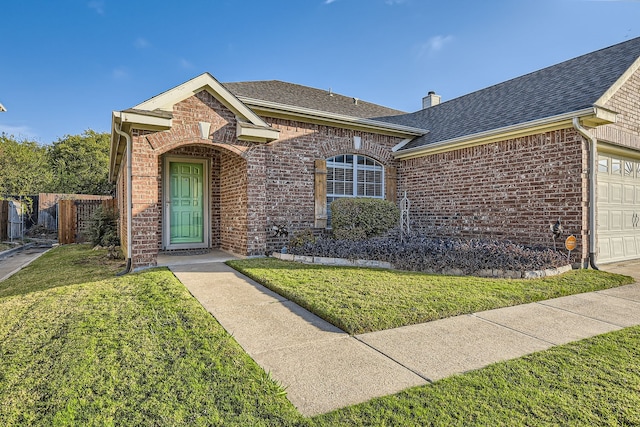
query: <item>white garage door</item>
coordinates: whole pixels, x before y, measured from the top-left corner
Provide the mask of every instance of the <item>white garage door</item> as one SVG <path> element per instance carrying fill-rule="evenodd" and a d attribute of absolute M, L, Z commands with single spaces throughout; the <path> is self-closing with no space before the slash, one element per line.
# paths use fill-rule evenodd
<path fill-rule="evenodd" d="M 607 154 L 600 154 L 599 159 L 597 179 L 598 183 L 598 225 L 597 229 L 598 245 L 598 261 L 604 263 L 640 258 L 640 160 Z"/>

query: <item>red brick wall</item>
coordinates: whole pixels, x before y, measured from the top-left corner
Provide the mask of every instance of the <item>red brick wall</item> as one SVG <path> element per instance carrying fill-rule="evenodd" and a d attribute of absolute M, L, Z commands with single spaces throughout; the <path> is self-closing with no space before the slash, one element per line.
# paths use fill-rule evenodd
<path fill-rule="evenodd" d="M 247 208 L 248 204 L 247 193 L 247 163 L 242 157 L 224 150 L 221 154 L 220 181 L 220 194 L 221 216 L 220 224 L 221 248 L 242 255 L 247 254 Z"/>
<path fill-rule="evenodd" d="M 407 190 L 411 205 L 410 217 L 413 227 L 435 236 L 505 239 L 529 245 L 553 246 L 549 225 L 560 218 L 567 234 L 575 234 L 580 245 L 575 252 L 586 258 L 588 241 L 587 208 L 588 204 L 587 183 L 588 160 L 585 141 L 571 128 L 442 153 L 403 161 L 398 171 L 399 193 Z"/>
<path fill-rule="evenodd" d="M 158 183 L 157 171 L 158 167 L 158 157 L 148 140 L 149 131 L 132 130 L 132 137 L 132 252 L 131 256 L 134 268 L 142 266 L 155 265 L 158 251 L 157 240 L 157 226 L 159 215 L 157 187 Z"/>
<path fill-rule="evenodd" d="M 391 148 L 400 142 L 399 138 L 280 119 L 265 118 L 273 127 L 280 130 L 280 139 L 270 144 L 247 143 L 235 140 L 236 124 L 235 116 L 207 92 L 201 92 L 175 105 L 171 129 L 163 132 L 133 131 L 134 157 L 133 167 L 134 185 L 134 267 L 154 265 L 158 252 L 162 247 L 162 156 L 166 154 L 211 158 L 212 245 L 242 255 L 261 255 L 280 248 L 287 243 L 287 237 L 273 237 L 272 226 L 284 224 L 290 234 L 314 226 L 314 160 L 346 153 L 366 154 L 387 166 L 398 166 L 391 154 Z M 211 135 L 209 140 L 201 140 L 198 125 L 199 120 L 211 123 Z M 361 136 L 362 146 L 357 151 L 353 147 L 353 136 Z"/>
<path fill-rule="evenodd" d="M 265 147 L 265 187 L 266 200 L 263 225 L 266 236 L 266 245 L 261 252 L 278 251 L 288 243 L 288 238 L 283 236 L 276 237 L 271 227 L 285 225 L 290 238 L 295 232 L 313 227 L 315 214 L 314 201 L 314 186 L 315 160 L 329 158 L 339 154 L 349 153 L 366 155 L 387 166 L 397 166 L 397 162 L 392 158 L 391 148 L 401 142 L 400 138 L 326 126 L 281 119 L 265 118 L 269 124 L 280 131 L 280 139 Z M 361 136 L 361 149 L 354 149 L 353 136 Z"/>
<path fill-rule="evenodd" d="M 133 251 L 132 255 L 134 268 L 156 265 L 157 254 L 162 248 L 162 156 L 168 153 L 210 159 L 211 182 L 211 247 L 221 247 L 246 248 L 246 230 L 227 234 L 223 240 L 222 212 L 224 204 L 221 200 L 222 176 L 221 166 L 224 149 L 219 146 L 235 142 L 236 122 L 235 115 L 226 108 L 207 92 L 203 91 L 174 105 L 173 125 L 170 130 L 159 132 L 132 130 L 133 154 L 132 170 L 133 180 Z M 199 120 L 211 123 L 209 140 L 201 138 L 198 124 Z M 241 159 L 238 154 L 230 154 L 225 155 Z M 125 174 L 121 174 L 118 179 L 120 181 Z"/>
<path fill-rule="evenodd" d="M 165 153 L 211 158 L 212 246 L 245 255 L 259 255 L 279 249 L 287 243 L 288 237 L 274 236 L 273 226 L 284 226 L 290 235 L 314 225 L 314 161 L 345 153 L 363 154 L 398 170 L 398 195 L 406 189 L 413 206 L 411 214 L 414 226 L 434 235 L 447 236 L 505 238 L 531 245 L 552 245 L 550 226 L 559 216 L 566 230 L 576 235 L 580 243 L 586 242 L 587 231 L 586 220 L 587 199 L 586 188 L 587 155 L 584 141 L 572 128 L 500 142 L 400 162 L 393 159 L 390 149 L 400 142 L 399 138 L 320 125 L 267 117 L 266 121 L 280 132 L 280 139 L 269 144 L 244 143 L 235 140 L 235 116 L 207 92 L 202 92 L 175 105 L 172 130 L 162 132 L 134 131 L 134 266 L 153 265 L 161 244 L 162 227 L 161 220 L 161 158 Z M 212 139 L 204 140 L 199 136 L 198 121 L 210 121 Z M 360 150 L 353 149 L 353 136 L 360 136 L 362 143 Z M 582 254 L 586 253 L 586 244 L 577 249 Z"/>
<path fill-rule="evenodd" d="M 605 105 L 608 108 L 618 113 L 616 122 L 616 126 L 636 136 L 640 136 L 640 70 L 638 70 L 624 83 Z M 640 146 L 635 147 L 640 149 Z"/>

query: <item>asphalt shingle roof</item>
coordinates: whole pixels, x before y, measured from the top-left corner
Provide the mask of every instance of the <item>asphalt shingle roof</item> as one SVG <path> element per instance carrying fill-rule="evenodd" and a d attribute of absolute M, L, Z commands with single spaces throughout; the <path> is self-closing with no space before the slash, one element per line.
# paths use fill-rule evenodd
<path fill-rule="evenodd" d="M 392 116 L 406 114 L 406 112 L 363 101 L 358 99 L 356 104 L 353 97 L 349 97 L 323 90 L 275 80 L 265 81 L 233 82 L 223 84 L 228 90 L 236 96 L 277 103 L 297 107 L 360 118 L 372 118 L 384 116 Z"/>
<path fill-rule="evenodd" d="M 589 108 L 612 86 L 640 55 L 640 37 L 572 59 L 442 103 L 436 106 L 405 115 L 378 119 L 393 123 L 427 129 L 429 133 L 410 142 L 402 149 L 408 149 L 465 136 Z"/>

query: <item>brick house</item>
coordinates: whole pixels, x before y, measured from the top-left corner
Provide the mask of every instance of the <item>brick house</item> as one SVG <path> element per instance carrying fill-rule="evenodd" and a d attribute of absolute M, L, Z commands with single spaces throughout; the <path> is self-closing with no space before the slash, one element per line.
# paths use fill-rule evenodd
<path fill-rule="evenodd" d="M 433 235 L 507 239 L 530 245 L 553 246 L 549 225 L 560 219 L 567 234 L 577 236 L 577 261 L 583 264 L 640 258 L 640 37 L 444 102 L 433 92 L 423 99 L 423 109 L 410 114 L 326 91 L 278 81 L 220 83 L 208 72 L 127 110 L 112 113 L 111 179 L 117 183 L 122 239 L 133 269 L 155 265 L 159 252 L 218 248 L 242 255 L 262 255 L 286 245 L 288 233 L 308 228 L 326 229 L 329 203 L 339 197 L 377 197 L 396 201 L 406 191 L 412 205 L 413 226 Z"/>

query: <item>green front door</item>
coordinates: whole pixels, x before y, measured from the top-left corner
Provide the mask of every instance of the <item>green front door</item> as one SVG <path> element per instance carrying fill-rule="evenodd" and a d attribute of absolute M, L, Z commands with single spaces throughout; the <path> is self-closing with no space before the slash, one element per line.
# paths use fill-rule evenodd
<path fill-rule="evenodd" d="M 170 245 L 204 243 L 204 216 L 203 169 L 203 163 L 170 162 L 169 167 L 170 213 L 169 217 Z"/>

